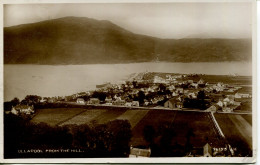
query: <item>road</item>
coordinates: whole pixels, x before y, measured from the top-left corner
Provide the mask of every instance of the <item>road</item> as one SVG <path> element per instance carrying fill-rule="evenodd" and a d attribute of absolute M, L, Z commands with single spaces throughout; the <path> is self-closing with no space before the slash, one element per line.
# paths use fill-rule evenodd
<path fill-rule="evenodd" d="M 112 105 L 96 104 L 98 105 L 90 104 L 86 104 L 86 106 L 104 107 L 112 107 L 119 108 L 117 107 L 122 108 L 136 109 L 151 110 L 161 110 L 178 111 L 183 111 L 200 112 L 209 112 L 209 111 L 197 109 L 184 108 L 180 109 L 179 108 L 173 109 L 161 107 L 145 107 L 129 106 Z M 243 113 L 243 110 L 238 111 L 240 112 L 215 112 L 218 113 L 235 114 L 252 114 L 252 112 L 244 111 Z M 74 103 L 70 103 L 68 104 L 78 105 L 80 104 Z"/>

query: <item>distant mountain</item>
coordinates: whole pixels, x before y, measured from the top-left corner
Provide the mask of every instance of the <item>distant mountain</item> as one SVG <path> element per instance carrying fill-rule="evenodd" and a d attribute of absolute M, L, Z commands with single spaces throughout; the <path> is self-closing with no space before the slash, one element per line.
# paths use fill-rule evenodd
<path fill-rule="evenodd" d="M 195 38 L 179 39 L 163 39 L 142 35 L 132 33 L 106 20 L 96 20 L 88 18 L 69 17 L 54 19 L 31 24 L 27 24 L 4 28 L 4 64 L 85 64 L 108 63 L 152 62 L 153 61 L 182 62 L 205 62 L 228 61 L 251 61 L 251 39 L 199 39 Z"/>

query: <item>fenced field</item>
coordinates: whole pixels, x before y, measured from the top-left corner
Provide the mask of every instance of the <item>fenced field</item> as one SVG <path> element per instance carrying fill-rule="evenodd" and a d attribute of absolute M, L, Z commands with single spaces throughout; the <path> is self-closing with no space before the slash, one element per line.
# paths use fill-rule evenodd
<path fill-rule="evenodd" d="M 225 136 L 228 141 L 232 146 L 232 147 L 239 148 L 240 151 L 247 151 L 251 149 L 252 151 L 252 115 L 248 115 L 228 114 L 216 114 L 214 115 L 217 121 Z"/>
<path fill-rule="evenodd" d="M 39 109 L 32 121 L 37 123 L 44 122 L 52 126 L 57 125 L 61 126 L 65 125 L 74 124 L 78 125 L 91 123 L 102 124 L 117 119 L 128 120 L 131 125 L 132 133 L 131 145 L 136 146 L 144 146 L 148 144 L 144 137 L 144 128 L 148 126 L 153 127 L 157 133 L 157 137 L 160 137 L 160 128 L 165 122 L 169 126 L 173 127 L 173 135 L 171 141 L 172 144 L 178 143 L 180 145 L 185 145 L 187 141 L 187 135 L 189 131 L 193 134 L 190 137 L 190 143 L 195 147 L 200 147 L 208 143 L 213 147 L 222 146 L 225 142 L 221 137 L 209 113 L 207 112 L 189 112 L 181 111 L 157 110 L 119 109 L 101 109 L 63 108 L 59 108 L 55 109 Z M 252 115 L 214 114 L 215 117 L 223 133 L 232 146 L 236 146 L 238 144 L 245 144 L 250 148 L 252 148 Z"/>

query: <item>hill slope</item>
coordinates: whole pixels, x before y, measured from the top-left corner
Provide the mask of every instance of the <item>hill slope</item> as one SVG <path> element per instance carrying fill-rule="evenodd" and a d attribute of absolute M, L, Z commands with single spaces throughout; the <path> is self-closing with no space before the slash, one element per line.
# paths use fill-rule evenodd
<path fill-rule="evenodd" d="M 109 63 L 147 62 L 153 61 L 157 58 L 159 61 L 178 62 L 200 62 L 209 61 L 213 62 L 218 61 L 251 61 L 251 41 L 247 39 L 182 39 L 178 40 L 174 39 L 161 39 L 132 33 L 108 21 L 100 21 L 88 18 L 68 17 L 40 22 L 4 28 L 4 64 L 74 64 Z"/>

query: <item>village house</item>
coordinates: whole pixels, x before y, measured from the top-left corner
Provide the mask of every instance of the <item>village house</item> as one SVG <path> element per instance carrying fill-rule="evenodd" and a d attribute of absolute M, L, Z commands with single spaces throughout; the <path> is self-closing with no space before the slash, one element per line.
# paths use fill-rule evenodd
<path fill-rule="evenodd" d="M 225 107 L 222 108 L 223 113 L 224 112 L 229 112 L 229 113 L 234 111 L 235 110 L 239 110 L 241 106 L 239 105 L 230 105 L 226 107 Z"/>
<path fill-rule="evenodd" d="M 189 94 L 189 90 L 185 89 L 187 90 L 184 90 L 183 94 L 184 92 L 184 95 L 188 95 Z"/>
<path fill-rule="evenodd" d="M 215 90 L 217 92 L 221 92 L 225 89 L 221 86 L 213 85 L 213 90 Z"/>
<path fill-rule="evenodd" d="M 176 108 L 182 109 L 183 107 L 183 103 L 181 101 L 177 101 L 179 102 L 176 102 Z"/>
<path fill-rule="evenodd" d="M 116 100 L 121 100 L 121 97 L 116 94 L 115 94 L 113 98 Z"/>
<path fill-rule="evenodd" d="M 248 94 L 236 93 L 235 96 L 235 98 L 251 98 L 250 94 Z"/>
<path fill-rule="evenodd" d="M 56 98 L 52 97 L 53 98 L 48 98 L 47 101 L 49 103 L 54 103 L 58 100 Z"/>
<path fill-rule="evenodd" d="M 236 93 L 234 96 L 236 97 L 234 98 L 242 98 L 242 97 L 240 93 Z"/>
<path fill-rule="evenodd" d="M 85 100 L 82 98 L 77 98 L 76 102 L 77 104 L 81 104 L 84 105 L 85 104 Z"/>
<path fill-rule="evenodd" d="M 175 96 L 178 96 L 178 93 L 177 93 L 173 91 L 172 94 L 173 98 Z"/>
<path fill-rule="evenodd" d="M 206 157 L 212 157 L 212 150 L 211 146 L 207 143 L 203 148 L 203 156 Z"/>
<path fill-rule="evenodd" d="M 210 93 L 213 91 L 210 87 L 206 87 L 205 89 L 204 87 L 204 91 Z"/>
<path fill-rule="evenodd" d="M 110 103 L 105 103 L 105 105 L 106 105 L 110 106 L 114 104 Z"/>
<path fill-rule="evenodd" d="M 203 79 L 200 79 L 197 83 L 199 87 L 205 87 L 206 85 L 206 84 Z"/>
<path fill-rule="evenodd" d="M 227 112 L 228 113 L 233 112 L 233 111 L 232 107 L 223 107 L 222 110 L 223 112 Z"/>
<path fill-rule="evenodd" d="M 136 106 L 139 107 L 139 101 L 132 101 L 132 106 Z"/>
<path fill-rule="evenodd" d="M 211 112 L 216 112 L 218 109 L 218 105 L 212 105 L 207 109 L 206 110 L 206 111 Z"/>
<path fill-rule="evenodd" d="M 189 93 L 188 96 L 190 99 L 196 99 L 197 97 L 197 95 L 193 92 L 191 93 Z"/>
<path fill-rule="evenodd" d="M 184 93 L 184 89 L 182 88 L 176 88 L 176 92 L 180 94 L 183 94 Z"/>
<path fill-rule="evenodd" d="M 113 106 L 114 105 L 121 106 L 124 106 L 126 102 L 125 100 L 117 99 L 118 100 L 112 101 Z"/>
<path fill-rule="evenodd" d="M 167 83 L 166 80 L 158 76 L 154 76 L 153 84 L 154 83 L 156 83 L 154 84 L 159 83 L 157 84 L 162 83 L 164 84 Z"/>
<path fill-rule="evenodd" d="M 176 98 L 173 98 L 169 100 L 168 100 L 164 103 L 164 107 L 167 108 L 173 109 L 178 108 L 183 108 L 183 103 L 181 102 L 179 97 L 174 97 Z"/>
<path fill-rule="evenodd" d="M 89 102 L 87 103 L 91 104 L 95 104 L 94 105 L 100 104 L 100 100 L 97 98 L 90 98 Z"/>
<path fill-rule="evenodd" d="M 144 104 L 146 106 L 147 106 L 151 103 L 149 101 L 145 101 Z"/>
<path fill-rule="evenodd" d="M 220 99 L 217 103 L 217 105 L 221 107 L 221 109 L 224 105 L 224 104 Z"/>
<path fill-rule="evenodd" d="M 172 81 L 173 79 L 174 78 L 170 75 L 166 75 L 166 80 L 168 81 Z"/>
<path fill-rule="evenodd" d="M 150 87 L 146 90 L 149 92 L 154 92 L 154 89 Z"/>
<path fill-rule="evenodd" d="M 112 98 L 106 98 L 105 101 L 105 103 L 111 103 L 112 106 Z"/>
<path fill-rule="evenodd" d="M 170 85 L 170 86 L 166 88 L 170 90 L 170 91 L 174 91 L 175 90 L 175 86 L 174 85 Z"/>
<path fill-rule="evenodd" d="M 48 101 L 47 98 L 41 98 L 40 103 L 46 103 Z"/>
<path fill-rule="evenodd" d="M 241 102 L 234 101 L 233 104 L 233 105 L 240 106 L 241 104 Z"/>
<path fill-rule="evenodd" d="M 190 84 L 191 85 L 188 87 L 193 88 L 197 89 L 198 88 L 198 84 L 197 83 L 194 83 Z"/>
<path fill-rule="evenodd" d="M 128 107 L 132 106 L 132 102 L 127 102 L 126 101 L 125 106 L 130 106 Z"/>
<path fill-rule="evenodd" d="M 173 99 L 168 100 L 164 103 L 164 107 L 167 108 L 174 109 L 175 108 L 176 98 L 171 98 Z"/>
<path fill-rule="evenodd" d="M 229 97 L 227 97 L 222 101 L 225 102 L 229 103 L 231 100 Z"/>
<path fill-rule="evenodd" d="M 152 98 L 154 99 L 151 99 L 152 104 L 157 104 L 159 100 L 156 98 Z"/>
<path fill-rule="evenodd" d="M 151 149 L 149 149 L 151 148 L 147 149 L 133 148 L 131 145 L 130 150 L 129 158 L 130 157 L 131 158 L 146 157 L 150 157 L 151 153 Z"/>
<path fill-rule="evenodd" d="M 242 88 L 243 87 L 237 86 L 234 87 L 234 88 L 236 91 Z"/>
<path fill-rule="evenodd" d="M 19 104 L 21 105 L 12 106 L 11 113 L 15 115 L 24 114 L 29 115 L 34 113 L 34 106 L 32 105 L 33 106 L 23 105 Z"/>
<path fill-rule="evenodd" d="M 232 93 L 235 92 L 235 89 L 231 88 L 226 91 Z"/>

